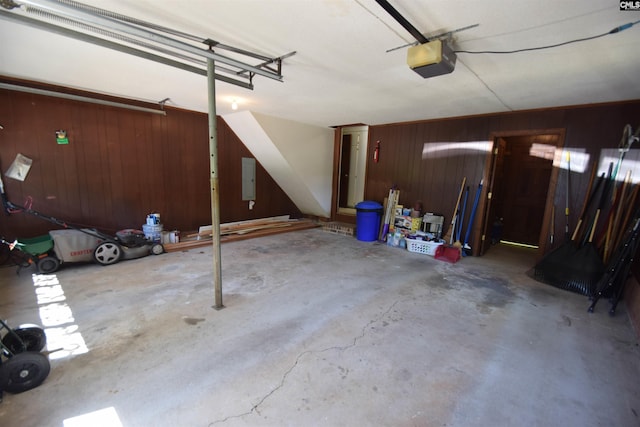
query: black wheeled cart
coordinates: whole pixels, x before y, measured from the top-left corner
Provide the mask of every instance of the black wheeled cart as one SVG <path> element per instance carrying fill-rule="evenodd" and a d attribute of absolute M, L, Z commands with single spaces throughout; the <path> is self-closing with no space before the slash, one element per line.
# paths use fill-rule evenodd
<path fill-rule="evenodd" d="M 27 324 L 11 329 L 5 321 L 0 319 L 0 334 L 4 334 L 0 341 L 0 403 L 4 391 L 11 393 L 20 393 L 37 387 L 46 379 L 50 371 L 50 364 L 46 355 L 40 352 L 46 347 L 46 336 L 44 331 L 40 326 L 33 324 Z"/>

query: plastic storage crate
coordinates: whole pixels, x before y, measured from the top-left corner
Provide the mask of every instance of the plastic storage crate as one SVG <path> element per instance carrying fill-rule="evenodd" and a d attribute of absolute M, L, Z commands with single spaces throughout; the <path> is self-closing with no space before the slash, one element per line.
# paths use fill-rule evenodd
<path fill-rule="evenodd" d="M 445 243 L 442 241 L 428 241 L 413 239 L 406 239 L 407 246 L 407 250 L 411 252 L 424 254 L 434 256 L 437 248 Z"/>

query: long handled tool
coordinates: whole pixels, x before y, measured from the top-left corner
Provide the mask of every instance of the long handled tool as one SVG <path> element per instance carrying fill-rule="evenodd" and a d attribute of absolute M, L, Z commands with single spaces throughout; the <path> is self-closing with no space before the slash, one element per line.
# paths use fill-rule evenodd
<path fill-rule="evenodd" d="M 571 256 L 564 264 L 561 275 L 563 279 L 562 287 L 567 290 L 590 296 L 594 294 L 596 285 L 601 278 L 605 271 L 605 266 L 595 244 L 593 242 L 593 238 L 598 225 L 599 218 L 602 210 L 609 196 L 613 181 L 612 177 L 609 178 L 604 188 L 590 229 L 588 241 Z"/>
<path fill-rule="evenodd" d="M 570 151 L 567 150 L 566 154 L 567 164 L 566 188 L 565 209 L 565 240 L 568 240 L 570 236 L 569 228 L 569 224 L 570 210 L 569 206 L 570 190 L 571 192 L 570 185 L 571 170 L 570 161 Z"/>
<path fill-rule="evenodd" d="M 584 221 L 585 216 L 590 205 L 594 192 L 592 192 L 595 178 L 598 168 L 598 163 L 599 162 L 595 161 L 591 171 L 586 193 L 590 197 L 585 197 L 580 213 L 577 225 L 575 230 L 579 230 Z M 598 187 L 604 179 L 604 173 L 598 180 L 595 187 Z M 576 237 L 574 236 L 572 240 L 576 240 Z M 574 231 L 574 235 L 578 233 Z"/>
<path fill-rule="evenodd" d="M 550 232 L 550 244 L 552 247 L 554 242 L 555 226 L 555 203 L 552 207 L 551 221 Z"/>
<path fill-rule="evenodd" d="M 640 139 L 640 125 L 636 130 L 634 135 L 631 125 L 627 124 L 623 129 L 623 133 L 620 141 L 618 147 L 619 154 L 619 158 L 615 169 L 613 174 L 613 178 L 615 179 L 624 159 L 624 158 L 634 142 L 638 142 Z"/>
<path fill-rule="evenodd" d="M 380 241 L 385 241 L 389 229 L 390 213 L 391 206 L 393 198 L 393 189 L 390 189 L 389 194 L 386 200 L 384 217 L 380 229 L 378 239 Z"/>
<path fill-rule="evenodd" d="M 627 124 L 623 129 L 622 137 L 618 145 L 619 157 L 612 175 L 612 180 L 614 183 L 614 187 L 612 193 L 611 209 L 610 209 L 604 222 L 607 226 L 607 230 L 597 239 L 600 244 L 605 243 L 605 263 L 607 258 L 606 254 L 607 252 L 607 246 L 609 242 L 611 229 L 610 228 L 615 220 L 613 217 L 615 212 L 617 212 L 618 206 L 621 202 L 619 189 L 615 185 L 618 173 L 620 170 L 625 157 L 634 142 L 638 141 L 640 137 L 640 128 L 637 129 L 634 135 L 631 125 Z M 624 190 L 624 183 L 622 187 Z"/>
<path fill-rule="evenodd" d="M 461 237 L 464 220 L 465 215 L 466 211 L 466 206 L 468 197 L 469 189 L 468 185 L 465 190 L 463 204 L 462 209 L 456 221 L 457 222 L 456 227 L 456 240 L 453 244 L 453 246 L 461 250 L 463 245 L 461 241 Z"/>
<path fill-rule="evenodd" d="M 636 184 L 633 187 L 630 195 L 626 203 L 625 208 L 626 212 L 621 222 L 618 233 L 617 235 L 613 237 L 613 242 L 612 247 L 616 249 L 622 241 L 625 231 L 629 225 L 631 218 L 632 212 L 632 208 L 636 206 L 636 202 L 640 186 Z"/>
<path fill-rule="evenodd" d="M 538 262 L 534 268 L 534 275 L 535 279 L 560 288 L 564 289 L 565 279 L 563 274 L 565 263 L 572 258 L 578 248 L 577 244 L 579 231 L 587 213 L 598 193 L 600 187 L 605 179 L 604 172 L 599 178 L 596 184 L 587 195 L 582 213 L 574 230 L 572 237 L 547 254 Z"/>
<path fill-rule="evenodd" d="M 603 254 L 603 262 L 607 263 L 611 254 L 612 248 L 612 236 L 617 236 L 622 213 L 624 209 L 624 205 L 627 191 L 630 184 L 631 176 L 631 170 L 628 170 L 624 179 L 621 190 L 617 196 L 613 206 L 612 207 L 612 212 L 615 211 L 608 224 L 607 229 Z"/>
<path fill-rule="evenodd" d="M 628 123 L 623 129 L 623 134 L 618 146 L 619 156 L 613 175 L 614 182 L 622 166 L 623 160 L 634 142 L 640 141 L 640 127 L 636 130 L 635 135 L 631 126 Z M 618 188 L 613 189 L 612 203 L 612 207 L 609 212 L 605 222 L 607 226 L 606 236 L 602 236 L 599 240 L 599 242 L 605 242 L 604 259 L 606 263 L 609 253 L 608 249 L 610 242 L 612 229 L 616 224 L 616 220 L 613 216 L 618 214 L 619 210 L 618 206 L 624 204 L 624 199 L 619 193 Z M 626 186 L 628 178 L 627 176 L 621 188 L 624 190 Z"/>
<path fill-rule="evenodd" d="M 470 216 L 469 222 L 468 224 L 464 242 L 463 247 L 462 255 L 466 256 L 472 254 L 472 249 L 469 245 L 469 240 L 474 221 L 478 206 L 479 201 L 483 186 L 483 180 L 481 180 L 478 186 L 476 193 L 474 202 Z"/>
<path fill-rule="evenodd" d="M 443 237 L 444 242 L 449 241 L 450 245 L 453 242 L 452 238 L 455 231 L 455 227 L 457 215 L 461 198 L 462 197 L 466 182 L 466 177 L 464 177 L 460 188 L 457 200 L 451 219 L 451 223 L 449 228 Z"/>
<path fill-rule="evenodd" d="M 588 309 L 589 312 L 593 312 L 594 308 L 601 297 L 610 295 L 612 305 L 609 314 L 614 315 L 617 303 L 621 296 L 631 266 L 633 262 L 634 256 L 637 250 L 639 241 L 638 236 L 640 223 L 640 219 L 636 213 L 635 223 L 628 232 L 628 235 L 623 245 L 614 256 L 609 264 L 605 273 L 597 285 L 597 290 Z"/>
<path fill-rule="evenodd" d="M 390 189 L 385 209 L 385 213 L 378 237 L 378 240 L 382 242 L 386 241 L 393 215 L 394 210 L 398 200 L 398 191 L 395 186 Z"/>
<path fill-rule="evenodd" d="M 606 179 L 606 174 L 603 172 L 598 178 L 598 180 L 593 188 L 590 188 L 590 195 L 588 199 L 585 199 L 585 203 L 581 214 L 579 218 L 571 240 L 577 242 L 582 240 L 581 234 L 581 228 L 586 222 L 587 217 L 591 206 L 596 195 L 600 187 Z"/>

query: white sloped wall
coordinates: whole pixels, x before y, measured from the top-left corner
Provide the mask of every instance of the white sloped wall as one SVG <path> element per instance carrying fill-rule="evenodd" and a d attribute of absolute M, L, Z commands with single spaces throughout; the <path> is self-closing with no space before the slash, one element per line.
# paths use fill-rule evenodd
<path fill-rule="evenodd" d="M 334 133 L 333 129 L 310 125 L 246 111 L 223 115 L 222 117 L 260 163 L 303 213 L 323 217 L 330 217 Z M 256 200 L 256 205 L 262 201 Z"/>

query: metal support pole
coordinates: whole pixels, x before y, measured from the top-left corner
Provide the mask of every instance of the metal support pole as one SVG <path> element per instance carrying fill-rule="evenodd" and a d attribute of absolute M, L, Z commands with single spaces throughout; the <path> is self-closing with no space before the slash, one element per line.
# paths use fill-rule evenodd
<path fill-rule="evenodd" d="M 214 299 L 215 303 L 214 308 L 218 310 L 224 308 L 222 299 L 221 258 L 220 231 L 219 188 L 217 149 L 217 128 L 215 82 L 215 65 L 213 59 L 207 58 L 208 105 L 209 142 L 210 160 L 210 183 L 211 195 L 212 229 L 213 263 Z"/>

